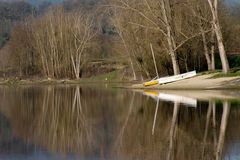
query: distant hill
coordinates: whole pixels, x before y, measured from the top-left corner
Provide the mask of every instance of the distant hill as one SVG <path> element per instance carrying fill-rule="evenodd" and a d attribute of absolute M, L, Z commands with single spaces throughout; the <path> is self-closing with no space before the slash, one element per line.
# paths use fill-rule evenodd
<path fill-rule="evenodd" d="M 0 48 L 3 47 L 10 38 L 10 34 L 12 25 L 17 21 L 20 21 L 33 13 L 33 8 L 31 4 L 22 1 L 10 0 L 12 1 L 8 0 L 8 3 L 4 2 L 7 0 L 0 0 Z"/>
<path fill-rule="evenodd" d="M 43 3 L 44 2 L 49 2 L 54 4 L 55 3 L 60 3 L 64 1 L 65 0 L 27 0 L 27 2 L 31 3 L 31 4 L 36 6 Z"/>
<path fill-rule="evenodd" d="M 37 6 L 43 3 L 44 2 L 49 2 L 54 4 L 55 3 L 60 3 L 64 1 L 65 0 L 0 0 L 0 2 L 8 2 L 9 3 L 22 1 L 27 2 L 33 5 Z"/>
<path fill-rule="evenodd" d="M 0 2 L 7 2 L 11 3 L 12 2 L 23 1 L 31 3 L 33 5 L 38 5 L 44 2 L 56 3 L 60 3 L 66 1 L 78 1 L 76 0 L 0 0 Z M 224 0 L 226 4 L 231 5 L 240 4 L 240 0 Z M 93 1 L 97 2 L 99 0 L 78 0 L 81 1 L 89 2 L 92 3 L 89 1 Z"/>
<path fill-rule="evenodd" d="M 230 6 L 240 5 L 240 0 L 224 0 L 225 4 L 229 5 Z"/>

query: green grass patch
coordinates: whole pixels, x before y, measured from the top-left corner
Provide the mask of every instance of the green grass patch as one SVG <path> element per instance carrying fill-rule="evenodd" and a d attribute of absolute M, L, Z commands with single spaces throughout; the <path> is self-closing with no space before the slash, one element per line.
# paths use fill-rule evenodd
<path fill-rule="evenodd" d="M 90 80 L 101 81 L 110 81 L 119 80 L 120 79 L 120 75 L 119 71 L 116 70 L 108 73 L 107 73 L 95 76 L 90 77 Z"/>
<path fill-rule="evenodd" d="M 198 74 L 202 75 L 215 74 L 223 72 L 220 70 L 215 70 L 213 71 L 205 71 Z"/>
<path fill-rule="evenodd" d="M 212 78 L 216 78 L 229 77 L 236 77 L 240 76 L 240 68 L 238 67 L 239 68 L 234 68 L 229 71 L 229 73 L 225 74 L 226 73 L 219 72 L 215 74 L 214 74 Z"/>

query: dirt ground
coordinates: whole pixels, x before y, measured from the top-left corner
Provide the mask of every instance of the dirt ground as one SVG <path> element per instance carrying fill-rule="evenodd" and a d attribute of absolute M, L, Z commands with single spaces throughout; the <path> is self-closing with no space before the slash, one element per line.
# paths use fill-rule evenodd
<path fill-rule="evenodd" d="M 144 87 L 143 84 L 136 84 L 131 86 L 131 88 L 142 89 L 158 89 L 165 90 L 172 89 L 170 90 L 187 89 L 191 90 L 208 89 L 240 89 L 240 77 L 230 77 L 216 78 L 212 78 L 213 75 L 209 74 L 211 75 L 198 75 L 194 77 L 187 79 L 175 82 L 159 85 L 150 86 L 148 87 Z"/>

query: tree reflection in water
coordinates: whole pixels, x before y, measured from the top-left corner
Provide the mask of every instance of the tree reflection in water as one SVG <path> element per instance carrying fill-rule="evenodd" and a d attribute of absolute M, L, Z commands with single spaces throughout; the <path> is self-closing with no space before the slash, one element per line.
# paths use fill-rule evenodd
<path fill-rule="evenodd" d="M 223 153 L 224 143 L 229 116 L 230 112 L 231 104 L 230 100 L 223 99 L 222 101 L 223 105 L 222 107 L 223 109 L 219 131 L 219 137 L 217 141 L 216 130 L 216 101 L 214 100 L 209 100 L 208 103 L 208 107 L 206 117 L 206 121 L 202 145 L 203 149 L 202 155 L 202 159 L 214 159 L 219 160 L 223 158 L 222 155 Z M 174 150 L 177 131 L 178 130 L 177 121 L 179 118 L 180 103 L 183 103 L 191 105 L 191 99 L 190 101 L 186 101 L 186 97 L 180 97 L 180 95 L 176 95 L 168 94 L 168 96 L 162 96 L 161 97 L 162 93 L 156 93 L 156 91 L 146 91 L 148 92 L 144 92 L 144 94 L 151 97 L 155 99 L 157 99 L 157 105 L 158 107 L 159 99 L 169 101 L 170 98 L 174 103 L 173 113 L 169 135 L 169 147 L 167 157 L 166 159 L 170 160 L 171 159 L 178 159 L 179 157 L 178 158 L 174 158 L 175 155 Z M 211 143 L 207 142 L 207 140 L 211 115 L 213 116 L 212 120 L 213 142 L 213 151 L 215 151 L 215 155 L 210 155 L 210 156 L 205 154 L 206 145 Z M 155 124 L 156 114 L 155 112 L 154 120 L 154 124 Z M 153 130 L 154 132 L 154 127 Z"/>
<path fill-rule="evenodd" d="M 218 142 L 216 153 L 216 159 L 218 160 L 222 159 L 222 155 L 224 143 L 226 131 L 226 129 L 228 122 L 230 110 L 230 105 L 229 101 L 226 101 L 226 99 L 223 103 L 223 110 L 221 122 L 220 129 L 219 137 Z"/>
<path fill-rule="evenodd" d="M 171 160 L 176 159 L 180 160 L 201 159 L 222 159 L 227 155 L 226 150 L 232 147 L 231 140 L 239 140 L 240 127 L 231 125 L 237 122 L 240 112 L 239 108 L 231 107 L 231 102 L 227 99 L 222 99 L 222 104 L 212 99 L 206 102 L 198 101 L 197 104 L 193 98 L 182 98 L 178 95 L 170 96 L 164 93 L 161 99 L 153 98 L 159 94 L 153 92 L 152 99 L 139 93 L 126 90 L 108 89 L 101 87 L 61 86 L 53 86 L 33 87 L 23 86 L 21 87 L 12 88 L 4 87 L 0 88 L 0 95 L 4 94 L 5 96 L 0 97 L 1 103 L 0 112 L 6 116 L 10 123 L 15 137 L 22 140 L 27 144 L 33 144 L 36 149 L 42 148 L 51 153 L 62 155 L 63 159 L 67 159 L 68 154 L 72 154 L 78 157 L 94 157 L 97 159 L 145 159 L 143 160 L 166 159 Z M 163 97 L 168 97 L 165 103 Z M 175 102 L 173 97 L 178 98 Z"/>

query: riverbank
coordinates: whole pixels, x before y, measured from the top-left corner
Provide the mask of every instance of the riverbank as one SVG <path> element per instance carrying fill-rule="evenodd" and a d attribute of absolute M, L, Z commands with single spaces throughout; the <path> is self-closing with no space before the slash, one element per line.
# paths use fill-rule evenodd
<path fill-rule="evenodd" d="M 11 79 L 4 79 L 6 80 L 0 79 L 0 85 L 53 85 L 70 84 L 92 84 L 90 83 L 99 84 L 106 84 L 104 83 L 111 84 L 126 84 L 127 86 L 132 85 L 135 83 L 131 81 L 109 80 L 102 80 L 88 79 L 88 78 L 76 80 L 68 79 L 62 79 L 58 80 L 54 79 L 27 79 L 21 80 L 13 78 L 9 78 Z"/>
<path fill-rule="evenodd" d="M 167 90 L 199 90 L 226 89 L 240 89 L 240 76 L 228 77 L 222 77 L 218 76 L 214 73 L 212 74 L 208 74 L 202 75 L 204 74 L 198 74 L 197 76 L 187 79 L 182 80 L 175 82 L 165 84 L 161 85 L 157 85 L 146 87 L 144 87 L 142 83 L 140 84 L 136 84 L 131 86 L 130 88 L 135 89 L 148 89 Z"/>
<path fill-rule="evenodd" d="M 101 83 L 107 83 L 122 84 L 131 85 L 137 82 L 129 80 L 128 77 L 123 77 L 123 74 L 118 70 L 107 73 L 98 75 L 86 78 L 76 79 L 61 79 L 43 78 L 39 77 L 23 78 L 16 77 L 0 78 L 0 85 L 50 85 L 69 84 L 77 84 L 96 83 L 94 84 Z"/>
<path fill-rule="evenodd" d="M 200 73 L 195 77 L 179 81 L 165 84 L 161 85 L 157 85 L 146 87 L 143 86 L 143 82 L 137 81 L 132 81 L 129 79 L 122 79 L 122 75 L 115 71 L 107 74 L 103 74 L 98 76 L 94 76 L 89 78 L 83 78 L 78 80 L 70 79 L 54 79 L 46 78 L 48 79 L 40 78 L 32 78 L 24 79 L 14 78 L 0 79 L 0 85 L 50 85 L 73 84 L 89 84 L 93 83 L 97 84 L 101 83 L 104 84 L 106 83 L 119 85 L 120 83 L 123 87 L 121 88 L 136 89 L 140 89 L 147 90 L 145 89 L 164 90 L 211 90 L 216 89 L 220 90 L 231 89 L 240 89 L 240 76 L 238 75 L 227 77 L 229 76 L 224 76 L 218 73 Z"/>

